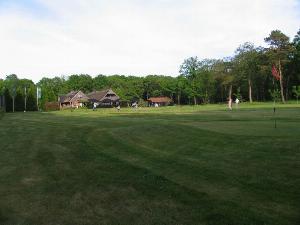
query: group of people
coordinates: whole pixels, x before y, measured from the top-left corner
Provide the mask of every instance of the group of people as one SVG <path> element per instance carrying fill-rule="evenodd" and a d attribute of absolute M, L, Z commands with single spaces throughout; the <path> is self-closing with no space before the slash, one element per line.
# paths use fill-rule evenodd
<path fill-rule="evenodd" d="M 98 106 L 98 103 L 94 102 L 93 105 L 92 109 L 93 109 L 94 112 L 97 108 Z M 138 108 L 138 104 L 139 103 L 135 102 L 131 104 L 131 107 L 134 108 Z M 121 108 L 120 105 L 120 104 L 117 104 L 116 108 L 119 112 Z"/>
<path fill-rule="evenodd" d="M 92 107 L 93 111 L 95 111 L 98 105 L 95 101 L 93 104 L 93 109 Z M 120 109 L 120 104 L 118 104 L 116 108 L 119 112 L 121 108 Z"/>
<path fill-rule="evenodd" d="M 229 98 L 228 105 L 228 107 L 231 111 L 232 109 L 232 102 L 233 102 L 232 98 Z M 238 105 L 240 101 L 237 97 L 235 100 L 236 107 L 238 108 Z"/>
<path fill-rule="evenodd" d="M 232 98 L 229 98 L 228 103 L 228 107 L 231 111 L 232 109 L 232 102 L 233 102 Z M 237 97 L 235 100 L 236 107 L 238 108 L 238 105 L 240 101 Z M 138 108 L 138 104 L 136 102 L 132 104 L 133 109 L 134 108 Z M 93 111 L 95 111 L 98 105 L 96 102 L 93 105 Z M 116 108 L 119 112 L 121 108 L 119 103 Z M 159 104 L 155 103 L 155 107 L 158 107 L 158 105 Z"/>

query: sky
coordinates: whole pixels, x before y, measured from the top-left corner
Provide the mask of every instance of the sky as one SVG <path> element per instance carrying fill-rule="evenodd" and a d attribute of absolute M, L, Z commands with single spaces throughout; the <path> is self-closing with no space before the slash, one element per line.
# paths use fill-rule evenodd
<path fill-rule="evenodd" d="M 19 78 L 27 78 L 37 82 L 43 77 L 50 77 L 75 74 L 89 74 L 93 76 L 100 74 L 112 75 L 117 74 L 143 76 L 150 74 L 178 75 L 179 68 L 185 58 L 197 55 L 200 59 L 209 58 L 221 58 L 233 55 L 236 48 L 248 40 L 256 45 L 265 45 L 264 38 L 268 36 L 272 30 L 278 29 L 293 39 L 300 27 L 300 0 L 150 0 L 0 0 L 0 79 L 11 73 L 17 74 Z"/>

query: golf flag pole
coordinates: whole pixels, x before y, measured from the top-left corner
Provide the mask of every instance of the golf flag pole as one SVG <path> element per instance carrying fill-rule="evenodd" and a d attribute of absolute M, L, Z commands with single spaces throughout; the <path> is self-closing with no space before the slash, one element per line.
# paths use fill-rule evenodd
<path fill-rule="evenodd" d="M 276 96 L 275 96 L 274 97 L 273 108 L 273 112 L 274 124 L 274 128 L 277 128 L 276 119 L 276 114 L 275 116 L 276 112 Z M 275 95 L 275 84 L 274 85 L 275 81 L 274 83 L 274 77 L 273 79 L 273 83 L 274 95 Z"/>
<path fill-rule="evenodd" d="M 25 95 L 24 102 L 24 112 L 26 112 L 27 104 L 27 88 L 25 85 L 24 91 Z"/>

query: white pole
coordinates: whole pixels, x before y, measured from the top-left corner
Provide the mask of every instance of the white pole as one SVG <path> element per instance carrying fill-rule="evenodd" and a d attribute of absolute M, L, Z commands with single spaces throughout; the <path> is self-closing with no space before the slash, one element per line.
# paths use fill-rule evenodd
<path fill-rule="evenodd" d="M 39 100 L 38 102 L 39 97 L 39 93 L 37 92 L 39 92 L 39 88 L 37 86 L 37 91 L 36 95 L 37 101 L 37 109 L 39 112 Z"/>
<path fill-rule="evenodd" d="M 27 101 L 26 103 L 27 99 L 27 89 L 25 85 L 25 99 L 24 112 L 26 112 L 27 105 Z"/>

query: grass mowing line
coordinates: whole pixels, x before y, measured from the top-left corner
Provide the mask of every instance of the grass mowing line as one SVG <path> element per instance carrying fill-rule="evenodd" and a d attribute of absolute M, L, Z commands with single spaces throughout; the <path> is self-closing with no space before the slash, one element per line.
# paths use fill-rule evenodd
<path fill-rule="evenodd" d="M 207 191 L 208 190 L 204 191 L 197 189 L 192 188 L 192 187 L 182 183 L 183 182 L 178 182 L 178 180 L 171 179 L 164 175 L 163 175 L 157 171 L 153 170 L 153 168 L 146 167 L 140 164 L 135 160 L 130 160 L 129 158 L 123 157 L 119 154 L 112 154 L 111 152 L 112 148 L 109 148 L 105 150 L 107 151 L 101 151 L 101 154 L 105 154 L 106 156 L 123 163 L 128 164 L 138 170 L 142 170 L 147 171 L 146 173 L 151 175 L 152 176 L 156 177 L 159 181 L 158 185 L 163 185 L 159 188 L 163 189 L 166 184 L 166 183 L 170 183 L 186 190 L 187 193 L 193 193 L 193 194 L 196 200 L 196 195 L 201 196 L 202 201 L 204 196 L 208 196 L 206 197 L 209 199 L 205 201 L 216 202 L 218 202 L 215 207 L 217 207 L 217 205 L 222 205 L 226 204 L 226 199 L 222 198 L 222 195 L 216 195 L 218 194 L 212 192 L 208 195 L 207 195 Z M 120 139 L 114 139 L 114 141 L 113 142 L 117 144 L 120 148 L 128 146 L 127 144 L 121 142 Z M 255 212 L 255 210 L 251 209 L 250 209 L 245 205 L 242 210 L 251 214 Z M 203 203 L 199 202 L 198 201 L 198 206 L 202 207 Z M 211 192 L 213 187 L 211 185 L 210 190 L 211 190 Z M 89 145 L 90 147 L 95 146 L 93 145 Z M 209 210 L 214 211 L 214 208 Z M 231 204 L 235 204 L 233 201 Z M 90 143 L 90 141 L 87 142 Z"/>
<path fill-rule="evenodd" d="M 132 155 L 133 146 L 132 148 L 131 146 L 131 151 L 129 152 L 121 150 L 125 155 L 119 153 L 121 152 L 119 151 L 115 154 L 112 153 L 113 148 L 105 149 L 108 151 L 104 151 L 111 157 L 113 157 L 123 162 L 125 162 L 136 167 L 146 169 L 152 173 L 158 176 L 162 176 L 166 179 L 186 188 L 202 193 L 210 193 L 209 196 L 214 198 L 221 200 L 221 199 L 226 200 L 231 200 L 229 199 L 232 198 L 227 195 L 234 190 L 229 187 L 225 188 L 223 187 L 221 193 L 219 188 L 219 190 L 214 190 L 214 186 L 206 186 L 206 188 L 199 189 L 194 189 L 192 186 L 184 184 L 180 180 L 168 177 L 157 170 L 153 169 L 153 167 L 145 166 L 148 164 L 145 162 L 141 162 L 140 160 L 136 161 L 137 160 L 132 160 L 132 158 L 125 154 L 129 153 Z M 116 139 L 110 140 L 119 146 L 119 148 L 123 149 L 125 145 L 125 149 L 129 147 L 127 143 L 122 143 L 118 137 L 117 141 Z M 242 196 L 251 196 L 251 193 L 243 192 L 236 192 L 237 190 L 230 194 L 234 195 L 233 196 L 237 195 Z M 253 207 L 260 202 L 253 202 L 253 198 L 254 196 L 250 197 L 249 197 L 248 201 L 252 201 L 252 205 Z M 272 207 L 266 205 L 264 206 L 265 210 L 272 208 Z M 247 201 L 247 198 L 244 198 L 244 201 Z M 228 199 L 224 198 L 225 195 Z M 141 149 L 139 149 L 138 151 L 139 153 Z M 226 196 L 224 193 L 227 193 Z M 245 204 L 245 208 L 247 207 Z M 228 190 L 229 192 L 225 191 Z M 145 159 L 145 157 L 142 158 Z M 156 159 L 159 160 L 159 158 Z M 203 187 L 203 182 L 202 185 Z"/>
<path fill-rule="evenodd" d="M 167 170 L 163 167 L 159 167 L 159 164 L 156 162 L 161 162 L 166 165 L 168 165 L 168 161 L 171 161 L 177 165 L 181 167 L 185 167 L 185 171 L 187 171 L 187 167 L 192 167 L 190 168 L 197 169 L 195 168 L 202 169 L 196 163 L 192 163 L 192 166 L 190 163 L 186 164 L 182 163 L 175 158 L 171 156 L 164 160 L 166 154 L 157 155 L 158 151 L 152 151 L 154 147 L 150 148 L 143 148 L 140 144 L 135 145 L 134 143 L 129 143 L 126 138 L 126 144 L 123 140 L 125 138 L 117 134 L 110 132 L 110 136 L 113 140 L 110 141 L 114 143 L 119 146 L 119 150 L 115 153 L 113 148 L 106 149 L 105 153 L 112 155 L 112 154 L 120 160 L 124 161 L 133 165 L 145 168 L 170 180 L 170 179 L 161 173 L 160 170 Z M 178 179 L 171 174 L 169 176 L 173 177 L 171 180 L 178 184 L 183 184 Z M 222 199 L 222 196 L 218 196 L 217 194 L 213 192 L 213 188 L 212 187 L 208 189 L 210 193 L 215 195 Z M 187 188 L 192 188 L 192 186 L 184 184 Z M 199 192 L 199 188 L 194 189 L 195 187 L 192 189 Z M 183 160 L 186 158 L 182 155 L 181 159 Z M 143 153 L 142 158 L 139 154 Z M 131 149 L 130 152 L 125 149 Z M 230 189 L 228 184 L 228 187 L 224 189 Z M 149 160 L 152 162 L 149 165 Z M 158 166 L 155 166 L 155 161 Z M 244 193 L 244 195 L 249 195 L 249 193 L 247 194 Z M 160 168 L 157 170 L 153 168 Z M 187 174 L 193 174 L 192 172 Z M 202 187 L 200 190 L 203 191 Z M 223 193 L 224 195 L 224 190 Z"/>

